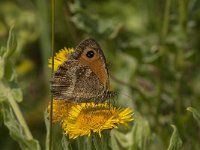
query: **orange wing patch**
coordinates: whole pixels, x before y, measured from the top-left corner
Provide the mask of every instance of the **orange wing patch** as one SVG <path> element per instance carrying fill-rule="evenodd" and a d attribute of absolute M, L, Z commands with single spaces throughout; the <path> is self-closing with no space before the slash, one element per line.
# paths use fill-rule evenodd
<path fill-rule="evenodd" d="M 84 64 L 89 66 L 92 71 L 96 74 L 99 79 L 100 83 L 102 83 L 105 87 L 107 86 L 108 78 L 107 70 L 105 69 L 105 65 L 99 56 L 97 54 L 95 57 L 99 57 L 95 59 L 95 58 L 91 61 L 88 61 L 88 57 L 87 59 L 86 56 L 83 54 L 79 59 L 80 62 Z"/>

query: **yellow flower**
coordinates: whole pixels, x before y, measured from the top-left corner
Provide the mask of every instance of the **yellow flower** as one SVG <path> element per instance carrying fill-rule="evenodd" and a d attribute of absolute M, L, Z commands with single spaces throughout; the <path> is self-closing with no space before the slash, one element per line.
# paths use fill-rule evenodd
<path fill-rule="evenodd" d="M 68 59 L 70 53 L 74 51 L 74 49 L 72 48 L 67 48 L 65 47 L 62 49 L 57 53 L 56 54 L 54 58 L 54 70 L 56 70 L 58 66 L 64 62 L 64 61 Z M 51 68 L 52 68 L 52 58 L 50 58 L 49 61 L 48 67 Z"/>
<path fill-rule="evenodd" d="M 88 135 L 89 136 L 93 133 L 98 133 L 101 137 L 101 132 L 104 130 L 113 128 L 117 128 L 119 124 L 125 124 L 126 126 L 127 122 L 129 122 L 133 120 L 132 116 L 133 114 L 132 110 L 129 108 L 117 108 L 107 103 L 102 103 L 98 104 L 92 103 L 83 103 L 72 107 L 70 113 L 69 111 L 68 116 L 67 118 L 63 118 L 62 127 L 67 135 L 69 135 L 69 138 L 73 138 L 74 139 L 80 136 Z"/>
<path fill-rule="evenodd" d="M 53 117 L 52 119 L 53 123 L 59 122 L 63 120 L 62 119 L 67 117 L 70 110 L 72 106 L 76 105 L 75 103 L 71 103 L 64 100 L 53 100 Z M 50 103 L 48 106 L 48 112 L 50 112 Z"/>
<path fill-rule="evenodd" d="M 132 109 L 128 108 L 119 108 L 107 103 L 102 103 L 96 104 L 92 102 L 88 103 L 74 103 L 64 100 L 53 100 L 53 123 L 60 122 L 65 133 L 65 134 L 69 135 L 69 138 L 76 138 L 80 136 L 88 135 L 89 136 L 93 133 L 98 133 L 101 137 L 101 132 L 104 130 L 109 129 L 116 128 L 120 125 L 127 125 L 127 123 L 133 120 L 133 113 Z M 54 66 L 55 70 L 56 70 L 58 66 L 68 59 L 69 55 L 75 49 L 71 48 L 71 49 L 64 48 L 57 53 L 54 58 Z M 51 59 L 50 57 L 48 66 L 51 68 L 52 58 Z M 48 112 L 50 112 L 50 103 L 48 107 Z"/>
<path fill-rule="evenodd" d="M 63 100 L 53 100 L 53 123 L 60 122 L 64 131 L 65 134 L 74 139 L 80 136 L 88 135 L 89 136 L 93 133 L 98 133 L 100 137 L 103 130 L 109 129 L 116 128 L 120 125 L 127 125 L 127 123 L 133 120 L 133 112 L 131 108 L 119 108 L 115 107 L 110 104 L 106 103 L 102 103 L 96 104 L 92 102 L 90 103 L 71 103 L 67 101 Z M 50 104 L 48 107 L 48 113 L 50 110 Z"/>

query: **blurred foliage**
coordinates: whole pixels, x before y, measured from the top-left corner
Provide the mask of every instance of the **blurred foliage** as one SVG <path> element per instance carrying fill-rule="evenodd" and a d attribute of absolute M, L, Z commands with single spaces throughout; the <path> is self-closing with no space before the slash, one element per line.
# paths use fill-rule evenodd
<path fill-rule="evenodd" d="M 168 150 L 181 149 L 182 147 L 182 141 L 179 136 L 179 134 L 177 130 L 176 126 L 172 125 L 172 126 L 174 130 L 170 140 L 170 144 L 169 145 Z"/>
<path fill-rule="evenodd" d="M 17 45 L 16 38 L 14 33 L 12 33 L 12 28 L 9 33 L 9 37 L 7 43 L 7 47 L 1 47 L 1 53 L 0 57 L 1 61 L 0 68 L 1 68 L 0 77 L 1 81 L 0 82 L 0 96 L 1 108 L 3 119 L 5 125 L 9 130 L 10 136 L 19 143 L 20 148 L 26 150 L 39 150 L 40 148 L 38 141 L 34 140 L 24 119 L 17 103 L 22 101 L 22 92 L 20 88 L 19 88 L 17 84 L 17 80 L 15 72 L 15 69 L 13 68 L 12 57 L 13 54 L 16 50 Z"/>
<path fill-rule="evenodd" d="M 198 99 L 200 98 L 200 45 L 199 41 L 200 37 L 200 1 L 196 0 L 168 0 L 164 1 L 156 0 L 126 0 L 122 1 L 118 0 L 113 1 L 109 0 L 73 0 L 67 1 L 61 0 L 56 2 L 56 20 L 55 43 L 56 50 L 66 47 L 75 47 L 79 42 L 87 37 L 93 37 L 100 43 L 107 59 L 110 76 L 111 89 L 118 91 L 117 105 L 133 107 L 136 113 L 135 118 L 134 125 L 127 129 L 112 130 L 110 143 L 114 149 L 193 149 L 199 149 L 200 145 L 199 141 L 200 137 L 199 117 L 200 103 Z M 20 103 L 20 107 L 34 136 L 40 141 L 42 148 L 44 148 L 46 135 L 43 114 L 49 100 L 49 83 L 50 73 L 47 67 L 48 59 L 51 54 L 50 47 L 51 5 L 49 1 L 31 0 L 1 0 L 0 5 L 0 45 L 4 45 L 7 40 L 10 28 L 14 27 L 17 45 L 15 51 L 6 51 L 6 48 L 0 48 L 0 55 L 8 57 L 12 56 L 10 60 L 5 62 L 1 56 L 0 63 L 0 74 L 1 81 L 6 75 L 6 82 L 17 77 L 18 77 L 18 85 L 22 88 L 24 101 Z M 17 144 L 9 138 L 8 132 L 2 122 L 0 125 L 1 130 L 0 141 L 1 149 L 16 149 Z M 56 128 L 54 132 L 56 141 L 62 138 L 61 131 Z M 12 90 L 17 101 L 21 101 L 19 89 Z M 61 143 L 55 141 L 54 146 L 61 149 Z M 2 102 L 2 91 L 0 86 L 0 102 Z M 13 77 L 13 66 L 16 71 Z M 170 124 L 174 131 L 172 133 Z M 64 147 L 66 143 L 62 142 Z M 188 109 L 192 114 L 187 111 Z"/>
<path fill-rule="evenodd" d="M 199 126 L 200 126 L 200 112 L 198 111 L 192 107 L 188 107 L 187 110 L 193 113 L 193 116 L 196 120 Z"/>

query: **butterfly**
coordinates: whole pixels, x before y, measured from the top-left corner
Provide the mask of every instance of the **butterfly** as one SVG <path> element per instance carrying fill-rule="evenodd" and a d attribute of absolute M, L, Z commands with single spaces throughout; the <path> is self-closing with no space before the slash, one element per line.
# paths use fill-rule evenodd
<path fill-rule="evenodd" d="M 83 41 L 78 45 L 72 53 L 70 53 L 69 58 L 60 65 L 54 73 L 52 78 L 51 85 L 51 90 L 53 97 L 53 99 L 58 100 L 64 100 L 72 102 L 92 102 L 92 101 L 96 103 L 103 102 L 115 96 L 115 92 L 108 90 L 109 82 L 109 76 L 106 63 L 105 57 L 101 48 L 95 40 L 90 38 Z"/>

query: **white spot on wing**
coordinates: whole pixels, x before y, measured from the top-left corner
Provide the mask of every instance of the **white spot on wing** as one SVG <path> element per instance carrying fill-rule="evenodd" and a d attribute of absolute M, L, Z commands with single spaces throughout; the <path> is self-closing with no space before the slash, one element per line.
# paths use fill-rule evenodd
<path fill-rule="evenodd" d="M 92 72 L 90 69 L 86 69 L 86 71 L 85 76 L 88 77 L 89 77 Z"/>

